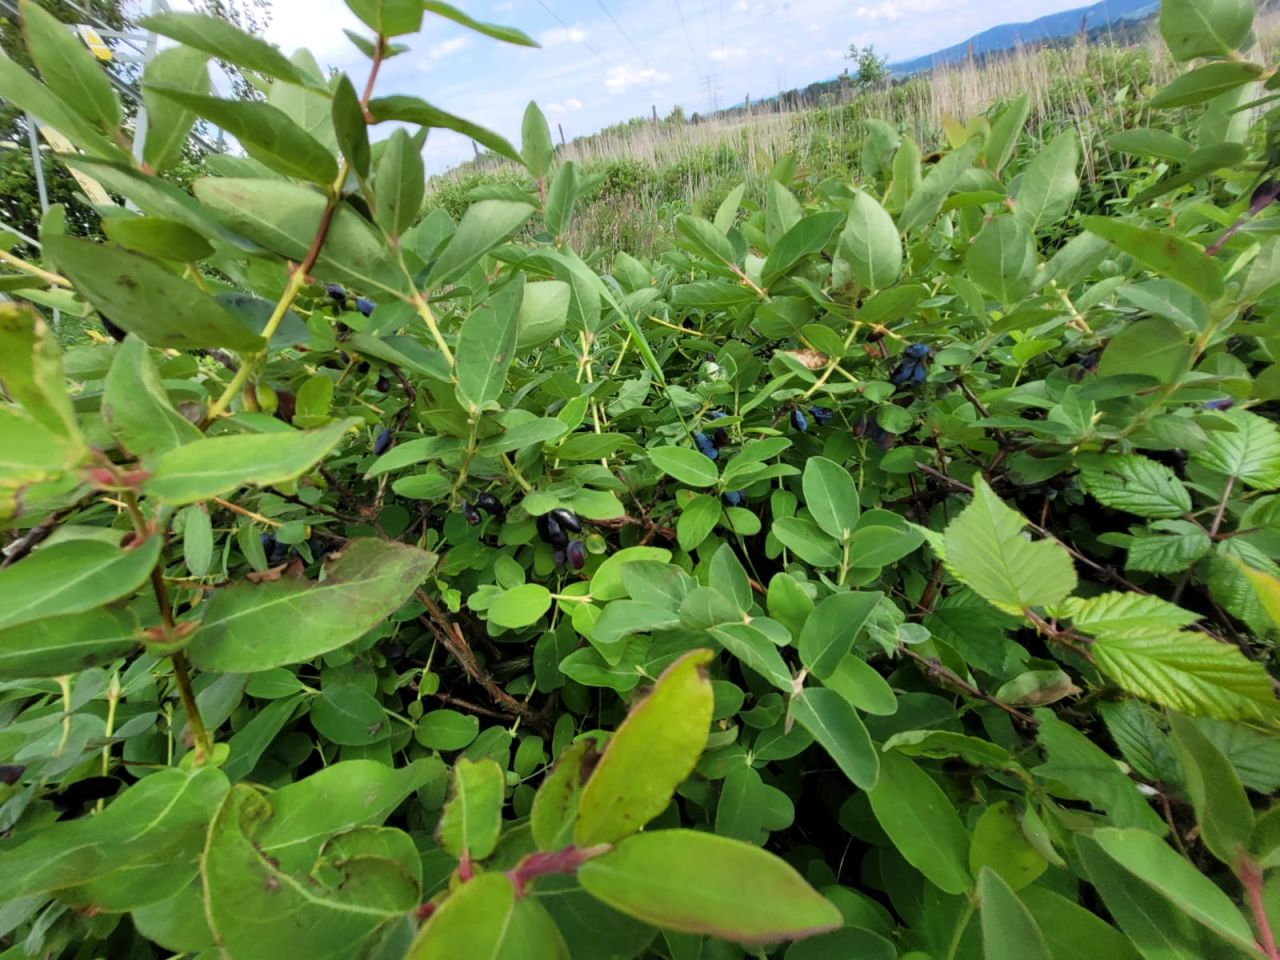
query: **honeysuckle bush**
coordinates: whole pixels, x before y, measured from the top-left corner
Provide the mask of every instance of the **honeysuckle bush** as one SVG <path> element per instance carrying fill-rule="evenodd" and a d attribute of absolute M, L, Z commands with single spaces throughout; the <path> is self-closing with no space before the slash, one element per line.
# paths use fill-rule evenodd
<path fill-rule="evenodd" d="M 1253 61 L 1248 0 L 1166 0 L 1159 25 L 1184 74 L 1148 99 L 1152 125 L 1118 133 L 1108 148 L 1130 158 L 1092 207 L 1080 194 L 1081 148 L 1073 131 L 1032 143 L 1024 98 L 948 130 L 941 152 L 872 123 L 857 176 L 807 183 L 781 161 L 759 210 L 735 190 L 711 219 L 680 218 L 677 244 L 655 261 L 589 262 L 562 241 L 587 178 L 556 159 L 544 117 L 530 105 L 519 147 L 412 96 L 382 94 L 377 74 L 405 36 L 448 19 L 510 44 L 529 39 L 432 0 L 349 0 L 367 30 L 349 36 L 370 60 L 367 76 L 336 75 L 199 14 L 165 13 L 145 23 L 174 41 L 147 69 L 140 159 L 107 79 L 70 33 L 30 1 L 21 10 L 37 77 L 0 59 L 0 93 L 76 144 L 60 161 L 129 202 L 98 209 L 106 243 L 68 238 L 57 207 L 43 219 L 38 258 L 5 252 L 0 327 L 0 514 L 9 533 L 0 572 L 0 935 L 8 957 L 734 958 L 1279 958 L 1273 933 L 1280 916 L 1280 754 L 1274 649 L 1280 610 L 1280 435 L 1274 422 L 1279 256 L 1273 66 Z M 522 183 L 479 187 L 460 220 L 423 205 L 422 141 L 438 128 L 459 130 L 527 167 Z M 199 116 L 233 133 L 246 155 L 214 157 L 189 194 L 163 178 Z M 263 101 L 230 101 L 210 94 L 210 57 L 256 76 Z M 92 342 L 61 349 L 50 310 L 90 331 Z"/>

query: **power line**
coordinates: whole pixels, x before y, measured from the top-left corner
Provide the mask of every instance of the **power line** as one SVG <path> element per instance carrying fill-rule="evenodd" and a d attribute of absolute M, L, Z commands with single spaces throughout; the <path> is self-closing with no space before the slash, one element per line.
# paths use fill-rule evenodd
<path fill-rule="evenodd" d="M 603 0 L 595 0 L 596 3 L 605 14 L 622 36 L 624 40 L 628 43 L 642 61 L 648 63 L 648 55 L 638 46 L 604 3 Z M 652 63 L 648 65 L 652 68 Z"/>
<path fill-rule="evenodd" d="M 687 24 L 681 5 L 680 0 L 675 0 L 678 13 L 682 29 L 691 54 L 696 60 L 697 54 L 692 43 Z"/>
<path fill-rule="evenodd" d="M 573 28 L 566 22 L 543 0 L 537 0 L 538 4 L 567 31 L 572 32 Z M 616 70 L 619 68 L 602 54 L 584 38 L 582 41 L 583 45 L 595 56 L 611 69 Z"/>

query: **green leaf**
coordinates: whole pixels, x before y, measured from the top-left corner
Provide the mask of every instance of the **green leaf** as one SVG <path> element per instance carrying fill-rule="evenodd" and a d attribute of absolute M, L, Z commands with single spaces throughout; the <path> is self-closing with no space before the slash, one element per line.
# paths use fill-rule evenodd
<path fill-rule="evenodd" d="M 283 257 L 297 261 L 304 259 L 326 210 L 325 195 L 309 186 L 272 179 L 200 178 L 191 187 L 204 209 L 227 227 Z M 398 297 L 405 293 L 409 285 L 377 231 L 348 204 L 340 204 L 332 216 L 329 229 L 313 274 L 317 279 L 345 283 L 365 292 L 384 291 Z"/>
<path fill-rule="evenodd" d="M 771 286 L 784 277 L 805 259 L 822 251 L 840 228 L 844 218 L 839 211 L 823 211 L 805 217 L 783 234 L 773 246 L 762 268 L 762 278 L 766 287 Z"/>
<path fill-rule="evenodd" d="M 774 520 L 771 530 L 781 543 L 796 554 L 800 559 L 819 567 L 835 567 L 841 562 L 841 551 L 839 545 L 829 537 L 812 521 L 797 517 L 782 517 Z"/>
<path fill-rule="evenodd" d="M 367 178 L 371 163 L 371 150 L 368 137 L 368 126 L 356 92 L 350 78 L 344 73 L 339 78 L 334 88 L 332 104 L 332 122 L 338 146 L 343 156 L 358 176 Z"/>
<path fill-rule="evenodd" d="M 874 197 L 862 191 L 856 191 L 847 223 L 840 237 L 838 249 L 855 281 L 861 286 L 870 290 L 879 290 L 896 283 L 902 273 L 903 259 L 902 241 L 893 219 Z"/>
<path fill-rule="evenodd" d="M 1033 713 L 1040 722 L 1037 737 L 1047 756 L 1047 762 L 1032 771 L 1042 777 L 1057 780 L 1067 787 L 1072 798 L 1084 800 L 1097 809 L 1105 812 L 1114 825 L 1139 827 L 1159 833 L 1165 829 L 1164 824 L 1151 808 L 1146 799 L 1113 758 L 1082 733 L 1063 722 L 1051 710 L 1040 708 Z"/>
<path fill-rule="evenodd" d="M 135 334 L 153 346 L 186 349 L 226 346 L 241 352 L 261 351 L 265 342 L 216 301 L 154 261 L 110 245 L 62 236 L 45 237 L 44 251 L 94 307 L 124 329 Z"/>
<path fill-rule="evenodd" d="M 493 599 L 487 611 L 487 619 L 495 625 L 507 629 L 520 629 L 536 623 L 550 608 L 552 601 L 551 595 L 547 588 L 538 583 L 525 583 L 507 590 Z"/>
<path fill-rule="evenodd" d="M 993 123 L 983 151 L 983 164 L 993 173 L 998 175 L 1015 151 L 1030 112 L 1030 97 L 1024 93 L 1010 100 Z"/>
<path fill-rule="evenodd" d="M 328 186 L 338 174 L 338 162 L 325 146 L 295 123 L 289 115 L 277 107 L 254 100 L 227 100 L 152 84 L 151 91 L 158 96 L 165 97 L 220 127 L 235 137 L 254 159 L 278 173 Z"/>
<path fill-rule="evenodd" d="M 972 766 L 1000 769 L 1012 764 L 1012 755 L 1005 749 L 982 739 L 946 730 L 907 730 L 893 735 L 881 745 L 883 751 L 895 750 L 912 757 L 921 756 L 936 759 L 959 757 Z"/>
<path fill-rule="evenodd" d="M 1209 851 L 1232 870 L 1239 869 L 1242 855 L 1247 851 L 1254 826 L 1253 810 L 1237 775 L 1230 762 L 1193 722 L 1179 714 L 1170 714 L 1174 748 L 1180 762 L 1184 785 L 1192 801 L 1203 840 Z"/>
<path fill-rule="evenodd" d="M 172 876 L 181 876 L 181 861 L 198 852 L 211 816 L 228 790 L 227 776 L 213 766 L 191 770 L 161 769 L 129 787 L 96 816 L 53 823 L 24 842 L 7 846 L 0 854 L 0 901 L 11 902 L 14 898 L 67 890 L 104 878 L 129 880 L 130 868 L 162 866 Z"/>
<path fill-rule="evenodd" d="M 1248 486 L 1257 489 L 1269 489 L 1280 486 L 1280 430 L 1269 420 L 1248 411 L 1236 409 L 1224 414 L 1236 429 L 1208 431 L 1206 443 L 1191 454 L 1194 461 L 1222 474 L 1239 479 Z"/>
<path fill-rule="evenodd" d="M 197 13 L 168 12 L 139 19 L 138 26 L 203 51 L 217 59 L 287 82 L 306 86 L 308 81 L 292 62 L 275 47 L 242 31 L 223 18 Z"/>
<path fill-rule="evenodd" d="M 1172 470 L 1158 462 L 1137 454 L 1107 456 L 1104 460 L 1086 464 L 1081 472 L 1089 493 L 1105 506 L 1150 518 L 1175 518 L 1191 513 L 1192 505 L 1190 494 Z"/>
<path fill-rule="evenodd" d="M 330 837 L 348 832 L 358 827 L 382 824 L 407 797 L 423 786 L 446 775 L 445 767 L 437 758 L 416 760 L 398 768 L 370 759 L 343 760 L 272 792 L 268 799 L 272 813 L 256 840 L 259 849 L 288 873 L 309 871 Z"/>
<path fill-rule="evenodd" d="M 724 623 L 709 628 L 708 633 L 736 658 L 779 690 L 790 694 L 793 687 L 792 675 L 771 638 L 755 626 L 745 623 Z"/>
<path fill-rule="evenodd" d="M 1015 204 L 1015 212 L 1018 219 L 1033 234 L 1061 220 L 1070 210 L 1079 188 L 1077 172 L 1080 162 L 1079 136 L 1073 128 L 1058 135 L 1034 157 L 1022 174 Z"/>
<path fill-rule="evenodd" d="M 1168 131 L 1149 128 L 1134 128 L 1117 132 L 1108 138 L 1108 143 L 1114 150 L 1135 155 L 1151 157 L 1167 160 L 1177 163 L 1185 162 L 1191 157 L 1193 150 L 1192 145 L 1185 140 Z"/>
<path fill-rule="evenodd" d="M 526 282 L 524 296 L 520 308 L 517 347 L 523 350 L 545 343 L 561 335 L 565 329 L 570 304 L 571 292 L 569 284 L 556 280 Z"/>
<path fill-rule="evenodd" d="M 213 535 L 212 526 L 208 511 L 203 504 L 186 507 L 182 512 L 183 518 L 183 547 L 184 561 L 191 575 L 198 578 L 206 576 L 212 566 L 213 556 Z"/>
<path fill-rule="evenodd" d="M 375 122 L 397 121 L 415 124 L 428 128 L 449 129 L 477 142 L 498 154 L 517 163 L 522 162 L 519 152 L 504 138 L 485 128 L 439 109 L 417 97 L 400 95 L 371 99 L 368 109 Z"/>
<path fill-rule="evenodd" d="M 1020 812 L 1012 801 L 1002 800 L 989 805 L 975 824 L 969 854 L 970 872 L 981 878 L 983 871 L 992 871 L 1014 891 L 1021 890 L 1031 884 L 1047 869 L 1048 863 L 1031 844 L 1024 831 Z"/>
<path fill-rule="evenodd" d="M 28 48 L 32 59 L 51 91 L 88 121 L 109 134 L 116 130 L 121 122 L 120 106 L 111 83 L 99 62 L 70 30 L 51 13 L 32 0 L 20 0 L 19 6 Z"/>
<path fill-rule="evenodd" d="M 146 343 L 131 334 L 118 348 L 105 381 L 101 409 L 113 435 L 122 448 L 137 457 L 149 457 L 203 438 L 197 427 L 173 408 L 151 358 Z"/>
<path fill-rule="evenodd" d="M 1083 228 L 1109 241 L 1141 263 L 1158 273 L 1180 283 L 1207 302 L 1212 303 L 1222 296 L 1225 286 L 1221 269 L 1215 261 L 1206 255 L 1203 247 L 1179 234 L 1098 216 L 1088 216 L 1081 221 Z"/>
<path fill-rule="evenodd" d="M 68 467 L 78 456 L 85 443 L 64 378 L 63 355 L 53 331 L 36 311 L 27 305 L 0 302 L 0 381 L 10 402 L 21 406 L 25 414 L 54 436 L 68 439 L 69 450 L 63 451 Z M 42 446 L 53 438 L 47 436 Z"/>
<path fill-rule="evenodd" d="M 977 477 L 972 503 L 945 530 L 946 565 L 955 577 L 999 609 L 1018 616 L 1026 608 L 1054 606 L 1076 588 L 1076 576 L 1070 555 L 1058 544 L 1047 541 L 1028 541 L 1020 532 L 1028 521 L 997 498 L 983 478 Z"/>
<path fill-rule="evenodd" d="M 486 858 L 495 850 L 501 831 L 505 778 L 502 768 L 492 759 L 474 761 L 462 756 L 454 766 L 451 795 L 443 810 L 438 831 L 442 846 L 453 856 L 481 860 Z"/>
<path fill-rule="evenodd" d="M 427 11 L 450 20 L 471 30 L 510 44 L 533 47 L 541 46 L 521 31 L 515 28 L 474 20 L 456 7 L 438 0 L 423 0 L 423 6 Z"/>
<path fill-rule="evenodd" d="M 879 781 L 868 794 L 875 817 L 901 855 L 935 885 L 946 893 L 961 894 L 973 888 L 973 881 L 968 871 L 969 837 L 951 801 L 934 780 L 914 763 L 897 751 L 882 754 Z"/>
<path fill-rule="evenodd" d="M 614 733 L 581 794 L 573 842 L 581 848 L 603 843 L 614 843 L 634 833 L 667 808 L 676 788 L 692 771 L 707 741 L 714 699 L 705 666 L 713 659 L 710 650 L 696 650 L 683 656 L 664 671 L 646 699 L 633 709 Z"/>
<path fill-rule="evenodd" d="M 833 461 L 823 457 L 814 457 L 806 460 L 802 480 L 805 504 L 822 530 L 837 540 L 847 540 L 851 535 L 860 515 L 860 501 L 856 485 L 846 469 Z"/>
<path fill-rule="evenodd" d="M 363 688 L 350 683 L 341 683 L 325 686 L 320 695 L 311 702 L 310 718 L 315 730 L 326 740 L 343 746 L 365 746 L 386 739 L 390 734 L 389 719 L 378 700 Z"/>
<path fill-rule="evenodd" d="M 144 583 L 157 563 L 163 544 L 163 536 L 152 536 L 123 550 L 113 542 L 101 540 L 67 540 L 37 549 L 28 558 L 0 570 L 0 594 L 7 599 L 0 613 L 0 629 L 38 619 L 88 611 L 122 597 L 129 596 Z"/>
<path fill-rule="evenodd" d="M 543 181 L 549 171 L 554 155 L 554 149 L 547 120 L 534 101 L 530 101 L 525 111 L 522 126 L 522 156 L 524 164 L 536 181 Z"/>
<path fill-rule="evenodd" d="M 507 374 L 514 357 L 518 331 L 517 304 L 511 296 L 494 296 L 491 305 L 472 311 L 463 322 L 458 340 L 455 364 L 458 400 L 473 417 L 486 410 L 494 408 L 505 387 Z M 521 292 L 517 287 L 514 292 L 517 296 Z"/>
<path fill-rule="evenodd" d="M 588 892 L 623 913 L 666 929 L 715 936 L 742 943 L 762 943 L 801 938 L 835 929 L 843 923 L 839 910 L 820 895 L 785 861 L 757 847 L 716 835 L 688 830 L 655 830 L 629 837 L 608 853 L 588 861 L 578 870 L 579 881 Z"/>
<path fill-rule="evenodd" d="M 1164 520 L 1150 523 L 1149 532 L 1135 536 L 1128 544 L 1129 551 L 1126 561 L 1126 570 L 1133 570 L 1162 573 L 1177 573 L 1187 569 L 1197 560 L 1209 553 L 1212 543 L 1206 531 L 1201 527 L 1187 521 Z"/>
<path fill-rule="evenodd" d="M 408 34 L 416 34 L 421 30 L 423 14 L 423 5 L 421 0 L 346 0 L 348 7 L 368 26 L 376 33 L 386 37 L 392 37 Z"/>
<path fill-rule="evenodd" d="M 1259 78 L 1265 71 L 1261 65 L 1246 61 L 1224 61 L 1205 64 L 1179 76 L 1157 92 L 1150 102 L 1152 109 L 1169 109 L 1200 104 L 1226 94 Z"/>
<path fill-rule="evenodd" d="M 683 447 L 663 446 L 649 449 L 647 452 L 650 460 L 664 473 L 689 486 L 696 487 L 711 487 L 719 480 L 719 473 L 714 462 L 698 451 Z"/>
<path fill-rule="evenodd" d="M 143 485 L 144 492 L 174 505 L 181 505 L 222 495 L 247 484 L 266 486 L 293 480 L 310 469 L 337 446 L 345 432 L 358 421 L 349 418 L 316 430 L 229 435 L 205 438 L 159 454 L 146 462 L 150 475 Z"/>
<path fill-rule="evenodd" d="M 693 250 L 699 253 L 715 266 L 723 264 L 730 265 L 736 263 L 737 257 L 733 247 L 725 234 L 705 219 L 688 215 L 682 215 L 676 218 L 676 231 L 686 239 Z"/>
<path fill-rule="evenodd" d="M 482 257 L 495 247 L 513 236 L 535 211 L 531 204 L 507 200 L 484 200 L 473 204 L 468 208 L 451 239 L 429 273 L 425 286 L 432 288 L 454 282 Z"/>
<path fill-rule="evenodd" d="M 1177 906 L 1179 910 L 1217 935 L 1248 952 L 1253 952 L 1255 942 L 1248 923 L 1238 909 L 1221 889 L 1157 836 L 1142 830 L 1106 828 L 1092 832 L 1091 839 L 1104 853 L 1131 875 Z"/>
<path fill-rule="evenodd" d="M 397 129 L 382 149 L 376 169 L 374 181 L 376 195 L 375 220 L 390 237 L 399 237 L 419 219 L 425 188 L 425 172 L 420 146 L 402 129 Z"/>
<path fill-rule="evenodd" d="M 121 148 L 108 139 L 23 67 L 14 62 L 6 53 L 0 50 L 0 94 L 10 105 L 32 114 L 43 124 L 64 133 L 77 146 L 94 156 L 119 160 L 124 158 Z"/>
<path fill-rule="evenodd" d="M 681 549 L 690 552 L 697 548 L 716 527 L 722 516 L 722 505 L 716 497 L 700 493 L 687 503 L 681 512 L 676 525 L 677 539 Z M 667 448 L 674 450 L 678 448 Z"/>
<path fill-rule="evenodd" d="M 136 616 L 128 611 L 108 607 L 49 617 L 41 610 L 41 618 L 0 629 L 0 678 L 9 679 L 62 676 L 107 663 L 136 650 L 141 638 L 141 631 Z M 8 569 L 20 569 L 23 564 Z"/>
<path fill-rule="evenodd" d="M 1205 948 L 1221 949 L 1220 944 L 1210 942 L 1184 913 L 1158 893 L 1142 883 L 1135 883 L 1132 875 L 1108 856 L 1090 835 L 1077 835 L 1076 844 L 1088 877 L 1099 893 L 1105 907 L 1144 958 L 1158 958 L 1162 960 L 1199 960 L 1207 955 Z"/>
<path fill-rule="evenodd" d="M 134 217 L 122 216 L 107 218 L 102 223 L 103 230 L 111 240 L 135 252 L 154 258 L 186 263 L 193 263 L 213 255 L 215 249 L 204 237 L 186 225 L 177 221 L 158 217 Z"/>
<path fill-rule="evenodd" d="M 349 957 L 358 952 L 362 944 L 417 905 L 420 894 L 417 884 L 397 861 L 373 856 L 345 857 L 340 854 L 327 856 L 322 848 L 313 872 L 310 864 L 296 873 L 286 870 L 258 841 L 263 831 L 271 826 L 272 803 L 244 784 L 234 786 L 209 826 L 208 839 L 201 861 L 206 916 L 223 951 L 242 960 L 262 960 L 298 952 L 317 958 Z"/>
<path fill-rule="evenodd" d="M 827 752 L 852 783 L 864 790 L 872 790 L 878 780 L 880 765 L 878 753 L 864 725 L 849 702 L 836 691 L 822 688 L 807 688 L 791 699 L 792 716 Z"/>
<path fill-rule="evenodd" d="M 1249 659 L 1234 645 L 1219 642 L 1202 633 L 1161 628 L 1099 633 L 1091 649 L 1097 666 L 1114 682 L 1135 695 L 1182 712 L 1227 720 L 1247 718 L 1263 720 L 1275 717 L 1279 707 L 1269 675 L 1261 664 Z"/>
<path fill-rule="evenodd" d="M 349 643 L 393 614 L 433 568 L 436 556 L 406 545 L 370 539 L 357 539 L 328 567 L 325 579 L 318 583 L 290 578 L 257 584 L 241 581 L 219 590 L 206 604 L 201 625 L 192 638 L 189 654 L 196 666 L 226 673 L 259 671 L 312 659 Z"/>
<path fill-rule="evenodd" d="M 1019 895 L 1022 902 L 1029 910 L 1051 947 L 1055 960 L 1141 960 L 1141 956 L 1130 941 L 1117 929 L 1071 899 L 1037 885 L 1022 890 Z"/>
<path fill-rule="evenodd" d="M 1031 290 L 1036 268 L 1036 251 L 1030 230 L 1022 221 L 1010 216 L 1001 216 L 991 220 L 978 235 L 966 255 L 965 265 L 972 278 L 990 295 L 1003 304 L 1010 305 L 1022 300 Z"/>
<path fill-rule="evenodd" d="M 528 896 L 517 899 L 510 877 L 501 873 L 489 873 L 474 877 L 451 894 L 421 929 L 405 955 L 405 960 L 454 960 L 458 958 L 491 958 L 495 960 L 569 960 L 569 950 L 555 922 L 541 903 L 541 889 L 538 897 Z"/>
<path fill-rule="evenodd" d="M 1243 45 L 1250 33 L 1254 16 L 1253 0 L 1165 0 L 1161 3 L 1159 24 L 1162 36 L 1177 61 L 1184 62 L 1200 57 L 1229 56 Z"/>
<path fill-rule="evenodd" d="M 1071 620 L 1075 628 L 1089 633 L 1118 632 L 1140 629 L 1168 627 L 1175 629 L 1187 626 L 1199 619 L 1197 614 L 1183 609 L 1156 596 L 1132 593 L 1110 592 L 1087 598 L 1069 597 L 1062 606 L 1060 616 Z"/>
<path fill-rule="evenodd" d="M 1099 361 L 1097 374 L 1102 377 L 1137 375 L 1149 377 L 1164 383 L 1176 383 L 1181 381 L 1191 367 L 1193 354 L 1183 329 L 1169 319 L 1162 317 L 1151 317 L 1129 324 L 1110 340 Z"/>
<path fill-rule="evenodd" d="M 830 677 L 849 652 L 873 611 L 883 598 L 880 592 L 854 592 L 835 594 L 822 600 L 806 618 L 797 643 L 802 663 L 815 675 L 823 679 Z"/>
<path fill-rule="evenodd" d="M 878 716 L 889 716 L 896 713 L 898 706 L 897 697 L 889 683 L 872 667 L 858 655 L 851 653 L 844 657 L 828 675 L 822 678 L 824 686 L 839 693 L 843 698 L 858 710 Z"/>
<path fill-rule="evenodd" d="M 979 875 L 978 892 L 981 904 L 981 925 L 985 960 L 1055 960 L 1031 913 L 1001 876 L 985 866 Z"/>
<path fill-rule="evenodd" d="M 550 851 L 562 849 L 572 841 L 582 789 L 597 758 L 595 741 L 588 737 L 573 743 L 560 754 L 551 770 L 541 783 L 534 797 L 530 817 L 531 831 L 539 850 Z"/>
<path fill-rule="evenodd" d="M 936 164 L 911 195 L 898 219 L 898 228 L 902 235 L 931 223 L 941 210 L 943 204 L 962 177 L 972 166 L 981 148 L 981 142 L 976 137 L 960 148 L 949 153 Z"/>
<path fill-rule="evenodd" d="M 462 749 L 472 742 L 479 733 L 479 721 L 477 717 L 446 709 L 437 709 L 425 714 L 418 722 L 414 732 L 416 741 L 422 745 L 432 749 L 448 751 Z"/>

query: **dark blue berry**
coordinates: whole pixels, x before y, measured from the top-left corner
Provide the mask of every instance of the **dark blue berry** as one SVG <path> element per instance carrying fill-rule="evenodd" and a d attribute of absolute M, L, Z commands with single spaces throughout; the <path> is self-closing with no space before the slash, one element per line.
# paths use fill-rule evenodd
<path fill-rule="evenodd" d="M 927 345 L 916 343 L 908 346 L 905 351 L 906 356 L 916 360 L 926 359 L 929 355 L 929 349 Z"/>
<path fill-rule="evenodd" d="M 704 455 L 713 460 L 718 459 L 718 450 L 714 442 L 704 433 L 700 431 L 693 434 L 695 444 Z"/>
<path fill-rule="evenodd" d="M 790 416 L 790 420 L 793 427 L 800 432 L 805 432 L 808 428 L 808 421 L 804 413 L 798 409 L 793 409 Z"/>
<path fill-rule="evenodd" d="M 553 561 L 556 566 L 560 566 L 564 564 L 566 560 L 566 551 L 563 549 L 555 549 L 553 552 Z"/>
<path fill-rule="evenodd" d="M 711 433 L 711 438 L 714 446 L 718 448 L 726 445 L 729 441 L 729 436 L 726 430 L 722 428 L 717 428 Z"/>
<path fill-rule="evenodd" d="M 338 284 L 329 284 L 326 288 L 326 292 L 330 298 L 334 300 L 340 307 L 344 307 L 347 300 L 347 294 L 344 288 Z"/>
<path fill-rule="evenodd" d="M 536 527 L 541 539 L 558 550 L 563 550 L 568 542 L 568 538 L 558 522 L 548 513 L 537 517 Z"/>
<path fill-rule="evenodd" d="M 925 380 L 927 376 L 927 368 L 923 362 L 918 362 L 912 374 L 912 382 L 916 384 L 922 384 Z"/>
<path fill-rule="evenodd" d="M 107 332 L 115 341 L 121 342 L 125 339 L 127 332 L 121 328 L 104 315 L 99 314 L 100 321 Z"/>
<path fill-rule="evenodd" d="M 1202 408 L 1208 410 L 1224 411 L 1229 410 L 1236 404 L 1234 398 L 1221 398 L 1214 400 L 1208 401 L 1202 404 Z"/>
<path fill-rule="evenodd" d="M 567 530 L 574 533 L 580 533 L 582 530 L 582 524 L 580 518 L 572 512 L 563 508 L 557 508 L 550 511 L 549 515 L 563 530 Z"/>
<path fill-rule="evenodd" d="M 819 425 L 826 425 L 834 416 L 833 412 L 825 408 L 814 406 L 809 407 L 809 413 Z"/>
<path fill-rule="evenodd" d="M 741 491 L 730 491 L 723 494 L 723 500 L 727 505 L 736 507 L 741 505 L 743 497 Z"/>
<path fill-rule="evenodd" d="M 487 513 L 494 516 L 500 516 L 505 512 L 502 504 L 496 497 L 491 494 L 486 492 L 478 495 L 476 499 L 476 506 Z"/>
<path fill-rule="evenodd" d="M 368 317 L 373 313 L 376 305 L 372 301 L 365 298 L 358 298 L 356 302 L 356 308 L 363 316 Z"/>
<path fill-rule="evenodd" d="M 472 504 L 468 502 L 464 502 L 461 507 L 461 513 L 463 517 L 469 525 L 474 526 L 480 523 L 482 518 L 480 514 Z"/>
<path fill-rule="evenodd" d="M 373 454 L 380 455 L 388 449 L 391 443 L 392 437 L 392 431 L 389 429 L 383 429 L 376 438 L 373 447 Z"/>
<path fill-rule="evenodd" d="M 572 570 L 580 570 L 584 567 L 586 559 L 586 551 L 582 541 L 574 540 L 569 543 L 565 551 L 565 555 Z"/>

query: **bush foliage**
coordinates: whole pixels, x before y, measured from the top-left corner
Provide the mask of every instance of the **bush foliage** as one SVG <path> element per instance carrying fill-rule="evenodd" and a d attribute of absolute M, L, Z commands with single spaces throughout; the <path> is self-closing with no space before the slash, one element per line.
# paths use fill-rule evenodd
<path fill-rule="evenodd" d="M 1280 432 L 1273 421 L 1280 269 L 1274 67 L 1253 61 L 1249 0 L 1165 0 L 1160 29 L 1185 72 L 1147 101 L 1160 122 L 1119 132 L 1110 146 L 1135 158 L 1108 190 L 1081 192 L 1077 134 L 1033 142 L 1025 97 L 948 130 L 937 154 L 886 124 L 869 124 L 856 176 L 805 182 L 781 161 L 759 206 L 735 189 L 710 219 L 681 216 L 675 245 L 651 261 L 620 253 L 606 271 L 562 241 L 590 179 L 556 156 L 543 114 L 529 106 L 519 147 L 415 97 L 378 91 L 378 68 L 429 14 L 513 44 L 529 39 L 434 0 L 349 0 L 369 32 L 350 37 L 371 59 L 368 77 L 331 76 L 209 16 L 166 12 L 145 23 L 176 42 L 146 70 L 150 122 L 138 161 L 111 85 L 71 34 L 31 0 L 22 1 L 33 74 L 0 58 L 0 93 L 76 143 L 61 162 L 132 204 L 97 209 L 106 243 L 71 237 L 56 206 L 42 221 L 39 263 L 0 250 L 9 302 L 0 304 L 0 521 L 10 533 L 0 569 L 0 933 L 7 957 L 662 958 L 1162 960 L 1241 956 L 1279 960 L 1280 766 L 1274 650 L 1280 604 Z M 477 186 L 453 215 L 423 206 L 422 139 L 438 127 L 460 131 L 525 166 L 523 178 Z M 214 157 L 189 193 L 164 179 L 198 117 L 229 130 L 246 155 Z M 208 58 L 248 70 L 266 97 L 233 101 L 210 95 Z M 48 321 L 51 308 L 94 329 L 90 342 L 63 350 Z"/>

